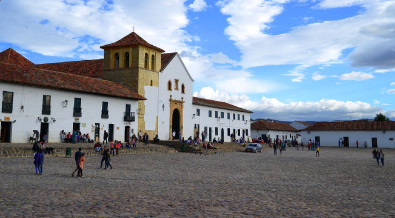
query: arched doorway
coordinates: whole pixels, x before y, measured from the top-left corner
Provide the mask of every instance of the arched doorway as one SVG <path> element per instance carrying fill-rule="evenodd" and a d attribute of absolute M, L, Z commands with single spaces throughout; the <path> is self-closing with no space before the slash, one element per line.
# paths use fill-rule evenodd
<path fill-rule="evenodd" d="M 174 109 L 172 116 L 172 133 L 174 130 L 176 134 L 175 137 L 177 139 L 179 139 L 180 135 L 179 137 L 180 125 L 180 113 L 178 109 Z"/>

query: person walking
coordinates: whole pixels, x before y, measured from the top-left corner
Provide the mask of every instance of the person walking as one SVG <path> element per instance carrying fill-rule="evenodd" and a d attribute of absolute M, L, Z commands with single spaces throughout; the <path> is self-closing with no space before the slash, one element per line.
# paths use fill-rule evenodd
<path fill-rule="evenodd" d="M 104 145 L 104 149 L 103 147 L 101 154 L 102 156 L 100 168 L 102 168 L 103 163 L 104 161 L 106 165 L 107 154 L 108 152 L 106 145 L 105 147 Z"/>
<path fill-rule="evenodd" d="M 379 151 L 376 152 L 376 157 L 377 165 L 380 166 L 380 163 L 379 163 L 381 156 L 379 155 L 381 155 Z"/>
<path fill-rule="evenodd" d="M 106 130 L 104 130 L 103 139 L 103 145 L 105 141 L 107 145 L 108 141 L 108 134 Z"/>
<path fill-rule="evenodd" d="M 36 153 L 34 153 L 34 162 L 36 173 L 36 175 L 42 175 L 42 168 L 43 158 L 43 154 L 41 150 L 42 149 L 38 149 Z"/>
<path fill-rule="evenodd" d="M 380 157 L 382 165 L 383 167 L 384 165 L 384 153 L 380 148 Z"/>
<path fill-rule="evenodd" d="M 85 161 L 85 153 L 81 153 L 81 155 L 79 161 L 78 168 L 78 172 L 77 177 L 82 177 L 83 175 L 82 170 L 83 172 L 83 164 Z"/>
<path fill-rule="evenodd" d="M 277 155 L 277 145 L 275 144 L 273 145 L 274 155 Z"/>
<path fill-rule="evenodd" d="M 111 155 L 108 149 L 107 148 L 107 153 L 105 163 L 105 168 L 106 170 L 109 166 L 110 168 L 111 170 L 112 168 L 112 166 L 110 162 L 111 160 Z"/>
<path fill-rule="evenodd" d="M 320 156 L 319 152 L 320 148 L 321 147 L 317 146 L 316 151 L 316 157 L 320 157 Z"/>
<path fill-rule="evenodd" d="M 76 171 L 77 173 L 79 166 L 79 161 L 82 154 L 81 152 L 82 150 L 81 146 L 79 149 L 75 154 L 76 169 L 72 172 L 72 177 L 74 177 Z"/>
<path fill-rule="evenodd" d="M 359 141 L 357 139 L 356 144 L 356 148 L 360 147 L 359 146 Z"/>
<path fill-rule="evenodd" d="M 111 141 L 110 144 L 110 154 L 115 155 L 115 147 L 114 143 L 118 142 L 115 140 L 115 142 Z"/>

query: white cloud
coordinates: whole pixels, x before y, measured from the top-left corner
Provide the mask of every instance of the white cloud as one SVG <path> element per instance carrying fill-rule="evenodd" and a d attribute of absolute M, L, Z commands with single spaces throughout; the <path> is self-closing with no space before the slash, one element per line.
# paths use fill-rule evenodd
<path fill-rule="evenodd" d="M 395 1 L 365 1 L 361 6 L 365 8 L 356 16 L 338 20 L 319 22 L 293 28 L 287 33 L 272 35 L 266 33 L 271 23 L 283 10 L 283 5 L 275 1 L 254 0 L 251 4 L 241 0 L 226 0 L 217 4 L 221 9 L 222 13 L 230 16 L 227 20 L 229 25 L 225 32 L 240 50 L 242 54 L 241 65 L 245 68 L 273 65 L 320 65 L 342 63 L 345 58 L 343 52 L 347 49 L 353 50 L 349 58 L 353 66 L 362 67 L 372 67 L 377 70 L 390 69 L 395 68 L 395 51 L 390 45 L 395 44 L 394 36 L 395 18 Z M 323 1 L 321 7 L 340 7 L 359 4 L 363 1 L 342 1 Z M 301 81 L 303 72 L 294 73 L 294 81 Z"/>
<path fill-rule="evenodd" d="M 390 85 L 393 86 L 395 85 L 395 82 L 391 82 Z"/>
<path fill-rule="evenodd" d="M 376 100 L 374 100 L 374 104 L 380 104 L 380 101 Z"/>
<path fill-rule="evenodd" d="M 369 0 L 324 0 L 318 5 L 322 8 L 332 8 L 345 7 L 349 7 L 355 5 L 361 4 L 371 1 Z"/>
<path fill-rule="evenodd" d="M 318 81 L 318 80 L 322 80 L 326 78 L 326 76 L 325 75 L 321 75 L 318 73 L 313 73 L 312 79 Z"/>
<path fill-rule="evenodd" d="M 390 94 L 395 94 L 395 89 L 391 89 L 389 90 L 385 91 Z"/>
<path fill-rule="evenodd" d="M 353 71 L 353 72 L 341 75 L 339 78 L 341 80 L 349 80 L 360 81 L 374 78 L 374 76 L 373 75 L 368 73 L 358 72 Z"/>
<path fill-rule="evenodd" d="M 206 4 L 205 0 L 194 0 L 194 2 L 193 3 L 189 5 L 189 9 L 190 7 L 193 11 L 197 12 L 205 10 L 207 7 L 207 2 Z"/>
<path fill-rule="evenodd" d="M 204 87 L 199 92 L 195 92 L 193 96 L 196 96 L 230 103 L 240 107 L 254 111 L 253 118 L 266 118 L 284 120 L 314 120 L 318 121 L 323 120 L 329 120 L 350 119 L 350 116 L 352 119 L 373 118 L 378 113 L 382 112 L 382 109 L 360 101 L 341 101 L 330 99 L 324 99 L 314 102 L 307 101 L 309 102 L 296 101 L 285 103 L 275 98 L 271 98 L 263 97 L 258 100 L 251 100 L 248 96 L 244 95 L 229 94 L 225 92 L 208 87 Z"/>

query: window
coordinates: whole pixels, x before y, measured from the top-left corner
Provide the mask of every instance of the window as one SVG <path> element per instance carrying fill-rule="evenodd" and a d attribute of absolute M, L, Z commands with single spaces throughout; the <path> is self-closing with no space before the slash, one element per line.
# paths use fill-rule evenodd
<path fill-rule="evenodd" d="M 129 57 L 129 52 L 125 52 L 125 68 L 129 68 L 129 60 L 130 62 Z"/>
<path fill-rule="evenodd" d="M 233 120 L 237 119 L 236 118 L 235 113 L 233 113 Z"/>
<path fill-rule="evenodd" d="M 147 53 L 145 53 L 145 57 L 144 68 L 147 69 L 148 69 L 149 65 L 149 57 Z"/>
<path fill-rule="evenodd" d="M 130 104 L 126 104 L 125 111 L 124 121 L 130 122 L 134 122 L 135 120 L 135 112 L 131 112 L 131 106 Z"/>
<path fill-rule="evenodd" d="M 102 102 L 102 109 L 101 118 L 109 118 L 108 107 L 108 102 Z"/>
<path fill-rule="evenodd" d="M 221 118 L 224 118 L 224 112 L 221 112 Z"/>
<path fill-rule="evenodd" d="M 50 115 L 51 113 L 51 96 L 49 95 L 43 95 L 42 113 L 44 115 Z"/>
<path fill-rule="evenodd" d="M 245 120 L 245 116 L 243 114 L 242 116 L 242 120 L 244 121 Z"/>
<path fill-rule="evenodd" d="M 227 128 L 227 136 L 230 136 L 230 128 Z"/>
<path fill-rule="evenodd" d="M 2 112 L 5 113 L 12 113 L 13 109 L 13 92 L 11 92 L 3 91 L 3 95 L 2 108 Z"/>
<path fill-rule="evenodd" d="M 175 79 L 175 84 L 174 89 L 177 90 L 178 90 L 178 81 L 180 80 Z"/>
<path fill-rule="evenodd" d="M 76 117 L 81 117 L 82 115 L 81 100 L 81 98 L 74 98 L 74 105 L 73 116 Z"/>
<path fill-rule="evenodd" d="M 155 68 L 155 57 L 153 54 L 151 57 L 151 70 L 153 70 L 154 72 Z"/>
<path fill-rule="evenodd" d="M 208 116 L 211 117 L 212 117 L 212 111 L 210 109 L 208 112 Z"/>
<path fill-rule="evenodd" d="M 115 53 L 115 68 L 118 69 L 119 67 L 119 54 L 117 53 Z"/>
<path fill-rule="evenodd" d="M 218 127 L 215 127 L 215 136 L 218 136 Z"/>
<path fill-rule="evenodd" d="M 200 109 L 197 109 L 196 111 L 196 115 L 199 116 L 200 116 Z"/>
<path fill-rule="evenodd" d="M 181 86 L 181 93 L 184 94 L 185 94 L 185 85 L 183 83 Z"/>
<path fill-rule="evenodd" d="M 215 111 L 215 118 L 218 118 L 218 111 Z"/>
<path fill-rule="evenodd" d="M 230 113 L 227 113 L 227 119 L 230 119 Z"/>
<path fill-rule="evenodd" d="M 240 119 L 240 115 L 239 113 L 237 117 L 238 119 L 239 121 Z"/>
<path fill-rule="evenodd" d="M 172 84 L 170 80 L 168 82 L 168 90 L 171 91 L 172 89 Z"/>

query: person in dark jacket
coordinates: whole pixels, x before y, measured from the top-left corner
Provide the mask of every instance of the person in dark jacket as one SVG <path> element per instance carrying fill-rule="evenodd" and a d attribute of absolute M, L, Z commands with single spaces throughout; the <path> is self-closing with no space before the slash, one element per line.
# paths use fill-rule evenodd
<path fill-rule="evenodd" d="M 103 141 L 103 145 L 105 141 L 107 145 L 108 141 L 108 132 L 107 134 L 106 130 L 104 130 Z"/>
<path fill-rule="evenodd" d="M 35 165 L 36 175 L 42 175 L 42 171 L 43 157 L 43 152 L 39 149 L 34 155 L 34 163 Z"/>
<path fill-rule="evenodd" d="M 81 146 L 79 149 L 75 154 L 76 169 L 72 172 L 72 177 L 74 177 L 76 171 L 77 173 L 79 166 L 79 161 L 82 153 L 81 152 L 82 148 L 81 150 Z"/>

